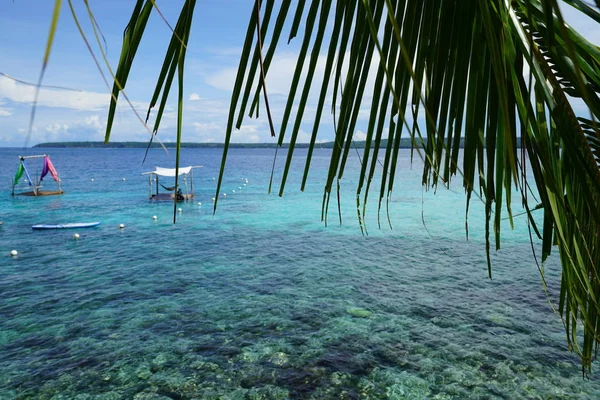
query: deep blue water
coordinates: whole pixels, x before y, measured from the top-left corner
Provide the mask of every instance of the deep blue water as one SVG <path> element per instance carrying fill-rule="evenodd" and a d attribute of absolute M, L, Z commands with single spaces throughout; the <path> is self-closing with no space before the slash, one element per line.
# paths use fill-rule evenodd
<path fill-rule="evenodd" d="M 458 179 L 452 190 L 422 193 L 419 162 L 411 166 L 405 153 L 390 204 L 391 231 L 382 212 L 382 229 L 377 228 L 377 179 L 367 212 L 367 235 L 362 235 L 356 217 L 356 187 L 359 159 L 351 159 L 342 183 L 341 199 L 343 223 L 340 227 L 333 197 L 327 228 L 320 222 L 322 194 L 329 150 L 317 150 L 306 192 L 299 192 L 304 153 L 300 150 L 283 198 L 277 197 L 280 173 L 276 173 L 274 194 L 266 194 L 274 150 L 232 149 L 217 214 L 211 208 L 222 150 L 184 148 L 182 165 L 205 165 L 195 172 L 195 200 L 181 204 L 177 225 L 172 224 L 173 204 L 148 201 L 148 180 L 140 172 L 173 165 L 174 154 L 155 149 L 142 167 L 143 149 L 47 149 L 61 177 L 65 195 L 40 198 L 10 196 L 10 181 L 18 165 L 17 155 L 40 153 L 39 149 L 0 149 L 0 279 L 0 399 L 335 399 L 452 399 L 456 398 L 569 399 L 600 399 L 600 382 L 595 369 L 590 378 L 583 380 L 577 356 L 567 350 L 561 319 L 552 312 L 532 256 L 524 217 L 517 217 L 514 232 L 504 220 L 503 249 L 492 256 L 494 280 L 488 279 L 484 248 L 482 209 L 475 198 L 469 220 L 469 241 L 465 239 L 464 196 Z M 100 227 L 83 230 L 32 231 L 31 224 L 83 222 L 102 220 Z M 560 270 L 556 253 L 545 266 L 551 302 L 556 300 Z M 514 212 L 521 210 L 515 198 Z"/>

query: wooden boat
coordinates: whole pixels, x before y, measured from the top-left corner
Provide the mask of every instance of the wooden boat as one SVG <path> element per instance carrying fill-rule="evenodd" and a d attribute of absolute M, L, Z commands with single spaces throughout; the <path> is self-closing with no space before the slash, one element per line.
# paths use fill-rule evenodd
<path fill-rule="evenodd" d="M 149 195 L 151 200 L 170 200 L 183 201 L 192 199 L 194 197 L 193 170 L 198 168 L 202 168 L 202 166 L 190 166 L 186 167 L 180 167 L 177 172 L 175 168 L 169 168 L 155 167 L 154 171 L 142 173 L 142 175 L 149 175 Z M 179 187 L 175 186 L 166 186 L 159 183 L 159 177 L 169 177 L 174 178 L 175 176 L 179 176 Z M 163 188 L 166 192 L 160 193 L 159 190 L 159 186 Z M 183 180 L 183 185 L 181 184 L 181 180 Z"/>
<path fill-rule="evenodd" d="M 48 155 L 44 154 L 43 155 L 25 156 L 19 156 L 19 166 L 12 183 L 12 195 L 37 196 L 59 195 L 64 193 L 61 188 L 61 182 L 58 173 Z M 27 164 L 27 160 L 35 160 L 38 159 L 43 159 L 43 163 L 41 166 L 41 171 L 32 177 Z M 44 190 L 42 185 L 44 177 L 49 173 L 57 185 L 57 189 L 51 190 Z M 26 176 L 28 186 L 23 189 L 19 192 L 14 192 L 18 190 L 17 185 L 24 174 Z"/>
<path fill-rule="evenodd" d="M 55 224 L 44 224 L 32 225 L 32 229 L 36 230 L 59 229 L 67 229 L 84 228 L 88 228 L 97 226 L 102 222 L 88 222 L 86 223 L 77 223 Z"/>

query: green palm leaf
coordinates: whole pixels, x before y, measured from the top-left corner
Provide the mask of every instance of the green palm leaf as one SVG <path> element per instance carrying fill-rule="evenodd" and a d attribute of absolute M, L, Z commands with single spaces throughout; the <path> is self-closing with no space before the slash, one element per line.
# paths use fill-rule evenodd
<path fill-rule="evenodd" d="M 306 26 L 296 74 L 283 116 L 279 144 L 283 143 L 299 88 L 300 105 L 294 124 L 280 192 L 281 196 L 291 163 L 298 122 L 306 111 L 303 105 L 310 82 L 322 82 L 302 188 L 306 182 L 325 97 L 329 89 L 334 56 L 338 58 L 333 77 L 333 91 L 336 123 L 335 141 L 323 198 L 323 215 L 325 220 L 331 195 L 342 182 L 360 107 L 366 97 L 371 99 L 370 114 L 357 189 L 360 221 L 364 221 L 365 208 L 383 140 L 387 139 L 379 196 L 379 207 L 392 193 L 397 167 L 399 139 L 404 128 L 424 160 L 423 184 L 435 187 L 441 182 L 448 184 L 453 175 L 460 173 L 467 197 L 467 215 L 473 193 L 481 198 L 485 207 L 488 260 L 492 241 L 495 249 L 500 249 L 503 214 L 507 213 L 512 227 L 511 203 L 514 185 L 519 189 L 530 224 L 542 239 L 542 259 L 546 259 L 555 243 L 562 259 L 563 277 L 559 308 L 565 322 L 569 344 L 580 354 L 584 368 L 589 369 L 594 347 L 598 342 L 600 283 L 598 276 L 600 237 L 600 137 L 597 121 L 600 116 L 599 83 L 600 59 L 597 49 L 564 23 L 557 0 L 480 0 L 472 2 L 457 0 L 366 0 L 357 2 L 339 0 L 329 12 L 330 36 L 309 42 L 312 32 L 320 32 L 321 22 L 314 28 L 317 6 L 324 12 L 327 2 L 307 1 Z M 539 206 L 529 204 L 527 168 L 531 168 L 544 215 L 541 233 L 531 213 Z M 330 41 L 325 75 L 317 77 L 314 64 L 304 62 L 304 54 L 320 52 L 322 39 Z M 581 98 L 589 108 L 591 117 L 576 115 L 567 96 Z M 578 0 L 566 0 L 596 21 L 600 21 L 598 12 L 591 6 Z M 300 3 L 289 36 L 296 36 L 304 2 Z M 368 74 L 375 51 L 381 60 L 373 77 Z M 299 71 L 308 70 L 307 82 L 298 82 Z M 365 93 L 367 79 L 374 79 L 373 92 Z M 253 37 L 247 37 L 245 48 L 253 47 Z M 233 93 L 239 93 L 243 79 L 239 79 Z M 348 64 L 348 71 L 343 78 L 340 66 Z M 526 67 L 530 72 L 530 84 L 523 76 Z M 273 37 L 274 44 L 269 50 L 269 58 L 279 37 Z"/>
<path fill-rule="evenodd" d="M 368 106 L 370 113 L 356 194 L 359 221 L 362 229 L 371 187 L 379 164 L 380 151 L 385 147 L 378 197 L 378 214 L 385 199 L 386 209 L 396 181 L 401 134 L 409 134 L 414 151 L 424 160 L 423 185 L 435 188 L 459 175 L 466 194 L 465 220 L 474 196 L 481 199 L 485 212 L 486 245 L 490 277 L 492 269 L 489 256 L 492 246 L 499 250 L 505 213 L 512 227 L 512 196 L 515 187 L 520 195 L 530 225 L 541 241 L 543 262 L 555 246 L 560 251 L 562 278 L 558 305 L 570 347 L 580 355 L 583 368 L 588 371 L 600 337 L 600 168 L 600 96 L 600 50 L 563 22 L 560 6 L 569 4 L 600 23 L 597 8 L 580 0 L 379 0 L 298 1 L 293 11 L 290 2 L 265 1 L 265 7 L 257 0 L 252 11 L 232 95 L 216 198 L 220 192 L 233 128 L 240 128 L 250 101 L 250 115 L 258 114 L 258 95 L 264 82 L 257 65 L 262 58 L 262 42 L 270 44 L 261 67 L 266 75 L 286 25 L 289 21 L 289 41 L 300 34 L 300 51 L 286 106 L 283 112 L 278 144 L 290 143 L 279 194 L 283 194 L 301 122 L 308 111 L 307 102 L 311 86 L 320 87 L 302 184 L 304 189 L 326 99 L 331 94 L 336 144 L 332 152 L 323 196 L 322 215 L 326 223 L 332 191 L 339 194 L 361 107 Z M 186 1 L 166 55 L 150 107 L 162 97 L 154 129 L 156 133 L 175 71 L 179 79 L 178 148 L 181 141 L 183 66 L 194 1 Z M 111 102 L 106 139 L 109 139 L 118 93 L 124 87 L 153 2 L 138 0 L 125 34 Z M 325 73 L 319 76 L 316 61 L 323 48 L 327 48 Z M 576 113 L 570 101 L 579 97 L 590 110 L 583 115 Z M 543 224 L 537 225 L 532 211 L 542 208 Z M 273 30 L 267 29 L 273 12 L 277 17 Z M 529 192 L 534 184 L 538 191 L 534 198 Z M 255 34 L 261 20 L 260 35 Z"/>

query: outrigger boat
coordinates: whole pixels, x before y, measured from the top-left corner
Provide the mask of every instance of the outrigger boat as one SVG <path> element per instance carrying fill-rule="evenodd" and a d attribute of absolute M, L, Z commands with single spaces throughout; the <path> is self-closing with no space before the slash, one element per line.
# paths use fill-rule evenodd
<path fill-rule="evenodd" d="M 101 224 L 101 222 L 97 221 L 96 222 L 80 223 L 76 223 L 54 224 L 41 224 L 33 225 L 32 228 L 34 230 L 39 230 L 62 229 L 69 229 L 84 228 L 88 228 L 97 226 Z"/>
<path fill-rule="evenodd" d="M 176 175 L 176 168 L 168 168 L 156 167 L 154 171 L 142 173 L 142 175 L 149 175 L 149 194 L 151 200 L 171 200 L 176 199 L 179 201 L 189 200 L 194 197 L 193 170 L 198 168 L 202 168 L 202 166 L 190 166 L 186 167 L 180 167 L 177 176 L 183 177 L 183 185 L 185 192 L 181 187 L 181 178 L 179 180 L 179 189 L 175 186 L 166 186 L 159 183 L 159 177 L 169 177 L 174 178 Z M 160 186 L 168 192 L 165 193 L 159 193 L 159 187 Z"/>
<path fill-rule="evenodd" d="M 61 182 L 59 176 L 48 155 L 44 154 L 43 155 L 23 156 L 19 156 L 20 163 L 17 171 L 13 179 L 12 186 L 12 195 L 39 196 L 58 195 L 63 194 L 61 187 Z M 42 172 L 33 177 L 32 177 L 28 169 L 26 160 L 35 159 L 39 159 L 43 158 Z M 53 179 L 57 184 L 57 190 L 43 190 L 42 182 L 44 178 L 49 172 Z M 23 174 L 26 176 L 29 190 L 17 193 L 14 192 L 18 183 Z"/>

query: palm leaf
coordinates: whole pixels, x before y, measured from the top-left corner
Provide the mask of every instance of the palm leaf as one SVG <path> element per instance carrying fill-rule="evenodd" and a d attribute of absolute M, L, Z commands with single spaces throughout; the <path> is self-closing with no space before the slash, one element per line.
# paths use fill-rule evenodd
<path fill-rule="evenodd" d="M 282 122 L 279 144 L 283 143 L 290 119 L 291 105 L 300 100 L 300 106 L 293 128 L 280 191 L 281 196 L 289 171 L 300 118 L 306 112 L 304 104 L 311 83 L 320 78 L 321 87 L 302 185 L 306 183 L 325 98 L 329 91 L 332 73 L 335 114 L 335 141 L 323 196 L 323 217 L 326 221 L 332 191 L 339 190 L 349 155 L 358 112 L 366 96 L 370 99 L 370 114 L 357 189 L 358 217 L 362 230 L 371 183 L 376 174 L 381 143 L 387 138 L 379 191 L 379 211 L 392 192 L 396 176 L 399 142 L 404 127 L 411 136 L 414 148 L 424 159 L 423 184 L 435 187 L 442 181 L 446 186 L 456 173 L 461 175 L 467 198 L 467 216 L 473 195 L 481 197 L 485 210 L 486 243 L 490 276 L 492 268 L 489 258 L 493 241 L 495 250 L 500 249 L 503 214 L 507 213 L 512 227 L 512 186 L 518 187 L 529 220 L 534 230 L 539 232 L 531 211 L 543 207 L 544 222 L 539 233 L 542 243 L 542 260 L 547 258 L 553 244 L 557 244 L 561 256 L 563 271 L 559 310 L 564 318 L 568 341 L 581 357 L 584 368 L 589 369 L 600 323 L 598 304 L 600 293 L 597 268 L 600 219 L 600 137 L 597 120 L 600 115 L 599 88 L 600 55 L 597 49 L 564 23 L 557 0 L 479 0 L 474 2 L 430 0 L 364 0 L 358 3 L 339 0 L 330 12 L 331 37 L 320 37 L 321 22 L 313 28 L 318 5 L 324 13 L 326 2 L 309 1 L 299 59 Z M 325 76 L 315 76 L 315 64 L 305 62 L 305 54 L 319 52 L 323 40 L 330 40 Z M 529 204 L 526 165 L 531 167 L 541 206 Z M 576 115 L 567 96 L 581 98 L 590 108 L 591 118 Z M 593 7 L 578 0 L 566 0 L 597 21 L 600 15 Z M 300 3 L 294 16 L 289 38 L 296 36 L 304 4 Z M 376 50 L 381 60 L 373 77 L 369 77 L 372 55 Z M 300 71 L 309 73 L 303 89 L 298 96 Z M 365 93 L 366 79 L 374 79 L 373 92 Z M 530 85 L 522 78 L 526 65 L 530 72 Z M 274 36 L 268 55 L 273 54 L 278 38 Z M 233 93 L 241 91 L 241 77 Z M 417 121 L 424 117 L 424 131 Z M 253 46 L 251 37 L 246 43 L 246 48 Z M 309 42 L 315 31 L 318 39 Z M 343 64 L 349 67 L 342 77 Z M 524 148 L 517 152 L 521 140 Z M 580 328 L 583 340 L 579 346 Z"/>
<path fill-rule="evenodd" d="M 491 278 L 490 248 L 500 249 L 505 212 L 512 228 L 512 187 L 518 190 L 530 225 L 541 240 L 543 263 L 554 246 L 558 248 L 562 267 L 561 290 L 557 301 L 570 347 L 580 355 L 584 371 L 588 371 L 600 337 L 600 280 L 598 271 L 600 256 L 600 130 L 600 50 L 564 23 L 558 0 L 372 0 L 298 1 L 294 12 L 290 2 L 267 1 L 264 8 L 255 0 L 232 94 L 214 211 L 216 210 L 232 132 L 241 125 L 250 101 L 250 115 L 258 114 L 258 97 L 287 21 L 291 22 L 289 41 L 300 34 L 300 50 L 281 124 L 278 143 L 291 142 L 279 192 L 282 196 L 294 156 L 294 148 L 312 85 L 321 86 L 302 183 L 304 189 L 327 95 L 331 93 L 335 140 L 323 193 L 322 217 L 326 224 L 331 193 L 337 192 L 338 212 L 341 207 L 339 194 L 361 107 L 369 106 L 370 114 L 356 193 L 358 223 L 363 228 L 371 184 L 381 167 L 377 212 L 386 198 L 386 211 L 397 175 L 400 141 L 404 129 L 410 136 L 413 149 L 424 161 L 422 182 L 428 189 L 447 184 L 458 174 L 466 193 L 465 226 L 468 238 L 467 219 L 473 196 L 480 199 L 484 208 L 488 270 Z M 176 70 L 179 78 L 178 145 L 181 140 L 182 87 L 185 50 L 194 2 L 187 1 L 181 16 L 183 25 L 175 28 L 150 106 L 155 105 L 161 92 L 163 108 Z M 124 87 L 153 2 L 138 0 L 124 36 L 124 43 L 114 85 L 106 137 L 108 141 L 118 94 Z M 599 22 L 600 15 L 595 7 L 578 0 L 563 0 Z M 324 74 L 319 76 L 316 61 L 324 43 L 329 43 Z M 569 100 L 579 97 L 589 108 L 588 116 L 577 115 Z M 530 204 L 527 168 L 531 170 L 539 198 Z M 538 228 L 532 212 L 542 208 L 544 221 Z M 273 12 L 278 13 L 274 29 L 267 29 Z M 379 160 L 382 143 L 388 139 L 382 164 Z M 271 42 L 263 61 L 261 45 Z M 160 107 L 154 131 L 158 130 L 162 112 Z M 372 65 L 375 54 L 379 56 L 379 64 Z M 529 83 L 522 74 L 529 69 Z M 375 81 L 368 93 L 368 81 Z"/>

